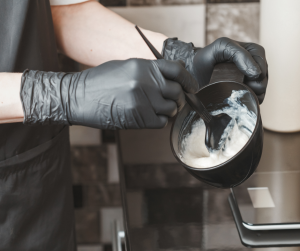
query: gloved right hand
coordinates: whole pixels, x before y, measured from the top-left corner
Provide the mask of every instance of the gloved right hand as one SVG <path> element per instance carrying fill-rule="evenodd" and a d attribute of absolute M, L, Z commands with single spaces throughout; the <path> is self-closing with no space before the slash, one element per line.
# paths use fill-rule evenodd
<path fill-rule="evenodd" d="M 129 129 L 152 128 L 162 128 L 167 124 L 168 118 L 173 116 L 185 105 L 185 98 L 183 90 L 189 93 L 196 93 L 199 89 L 198 84 L 179 61 L 132 59 L 122 61 L 111 61 L 90 69 L 76 73 L 48 72 L 27 70 L 23 73 L 20 93 L 24 111 L 24 124 L 34 125 L 39 124 L 57 124 L 80 125 L 103 129 Z"/>
<path fill-rule="evenodd" d="M 264 48 L 258 44 L 252 43 L 246 43 L 235 41 L 229 38 L 224 37 L 216 40 L 203 48 L 197 48 L 191 43 L 187 43 L 177 40 L 177 38 L 168 38 L 164 43 L 162 53 L 165 59 L 172 60 L 181 60 L 185 62 L 185 67 L 195 78 L 201 88 L 209 84 L 213 70 L 216 64 L 220 63 L 231 62 L 235 63 L 238 69 L 245 75 L 245 79 L 244 83 L 250 87 L 256 94 L 260 104 L 263 102 L 265 95 L 268 82 L 268 66 Z"/>

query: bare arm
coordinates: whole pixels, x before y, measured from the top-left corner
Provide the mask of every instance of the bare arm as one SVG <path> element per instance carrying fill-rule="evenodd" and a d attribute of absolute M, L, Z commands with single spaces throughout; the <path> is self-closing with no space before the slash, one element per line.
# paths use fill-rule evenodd
<path fill-rule="evenodd" d="M 59 6 L 51 6 L 55 33 L 59 50 L 75 60 L 81 63 L 92 66 L 96 66 L 110 60 L 119 59 L 138 58 L 155 59 L 153 55 L 135 29 L 133 24 L 119 16 L 95 1 L 91 1 L 73 5 Z M 0 124 L 5 123 L 22 122 L 24 117 L 19 94 L 22 73 L 0 73 Z M 158 50 L 161 51 L 163 42 L 167 37 L 161 34 L 149 31 L 142 30 Z"/>
<path fill-rule="evenodd" d="M 121 60 L 131 58 L 136 58 L 155 59 L 155 58 L 134 27 L 134 25 L 95 1 L 90 1 L 79 4 L 63 6 L 51 6 L 56 39 L 59 50 L 68 56 L 77 61 L 86 65 L 95 66 L 111 60 Z M 143 30 L 144 33 L 159 51 L 161 51 L 164 40 L 168 38 L 165 35 L 145 30 Z"/>
<path fill-rule="evenodd" d="M 24 117 L 23 112 L 22 106 L 19 93 L 20 89 L 21 79 L 22 73 L 0 73 L 0 91 L 1 89 L 0 96 L 0 124 L 5 123 L 22 122 Z"/>

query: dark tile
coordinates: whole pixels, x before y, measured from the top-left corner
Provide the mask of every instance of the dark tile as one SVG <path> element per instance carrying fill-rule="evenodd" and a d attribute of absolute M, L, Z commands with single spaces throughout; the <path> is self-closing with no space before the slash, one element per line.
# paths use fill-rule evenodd
<path fill-rule="evenodd" d="M 99 226 L 100 226 L 99 212 L 97 211 L 93 211 L 82 209 L 78 209 L 80 210 L 75 210 L 75 217 L 76 235 L 76 239 L 78 244 L 86 244 L 99 243 L 100 239 L 100 230 Z"/>
<path fill-rule="evenodd" d="M 103 251 L 113 251 L 112 246 L 111 244 L 107 244 L 103 246 Z"/>
<path fill-rule="evenodd" d="M 185 250 L 185 247 L 189 246 L 189 249 L 193 248 L 193 250 L 196 251 L 196 250 L 200 251 L 201 244 L 202 240 L 202 226 L 199 224 L 185 224 L 187 225 L 169 226 L 163 227 L 158 229 L 158 233 L 159 237 L 157 241 L 158 245 L 160 249 L 167 249 L 171 250 L 176 248 L 178 250 L 179 249 Z"/>
<path fill-rule="evenodd" d="M 107 244 L 103 245 L 103 251 L 113 251 L 112 245 L 110 244 Z M 121 250 L 126 250 L 125 247 L 125 246 L 123 243 L 121 244 L 122 246 Z"/>
<path fill-rule="evenodd" d="M 128 191 L 126 192 L 127 206 L 127 215 L 128 219 L 127 219 L 131 227 L 136 227 L 138 228 L 143 226 L 145 222 L 145 205 L 143 191 L 141 190 L 136 190 L 134 191 Z"/>
<path fill-rule="evenodd" d="M 164 188 L 173 187 L 202 187 L 203 183 L 195 178 L 191 175 L 179 164 L 150 164 L 148 165 L 144 164 L 142 165 L 125 165 L 124 168 L 125 176 L 127 183 L 127 188 L 131 189 L 142 188 L 159 188 L 166 187 Z"/>
<path fill-rule="evenodd" d="M 151 227 L 146 227 L 148 228 L 141 228 L 143 229 L 138 228 L 130 229 L 130 240 L 136 240 L 130 243 L 131 247 L 131 251 L 149 251 L 158 250 L 157 247 L 157 231 L 155 228 Z"/>
<path fill-rule="evenodd" d="M 73 179 L 73 184 L 91 184 L 91 182 L 97 183 L 98 182 L 105 182 L 107 179 L 107 151 L 106 146 L 97 146 L 95 147 L 71 147 L 71 164 Z"/>
<path fill-rule="evenodd" d="M 178 224 L 197 223 L 202 221 L 202 188 L 174 188 L 172 189 L 153 189 L 145 190 L 144 193 L 145 202 L 147 210 L 146 215 L 147 220 L 146 221 L 148 225 L 165 224 L 170 224 L 174 225 Z"/>
<path fill-rule="evenodd" d="M 93 209 L 97 211 L 100 207 L 119 206 L 121 206 L 121 200 L 120 189 L 119 185 L 115 184 L 107 184 L 101 183 L 99 182 L 98 184 L 88 185 L 84 185 L 83 189 L 83 193 L 84 207 L 85 208 L 90 210 Z"/>
<path fill-rule="evenodd" d="M 170 226 L 158 226 L 141 228 L 130 229 L 130 238 L 136 240 L 133 242 L 131 242 L 131 251 L 137 251 L 144 250 L 142 251 L 164 250 L 168 251 L 175 250 L 185 250 L 200 251 L 201 244 L 202 238 L 202 230 L 200 225 L 186 224 L 188 225 L 181 225 L 169 227 Z"/>
<path fill-rule="evenodd" d="M 99 0 L 100 3 L 105 6 L 126 6 L 126 0 Z"/>
<path fill-rule="evenodd" d="M 82 208 L 83 206 L 83 192 L 82 185 L 73 185 L 73 194 L 74 208 Z"/>
<path fill-rule="evenodd" d="M 102 130 L 102 142 L 105 143 L 115 143 L 116 141 L 116 131 L 114 130 Z"/>
<path fill-rule="evenodd" d="M 167 226 L 155 226 L 140 228 L 130 228 L 130 238 L 135 241 L 131 243 L 131 251 L 137 251 L 144 250 L 142 251 L 165 250 L 187 250 L 200 251 L 202 239 L 202 226 L 194 224 L 185 224 L 187 225 Z"/>

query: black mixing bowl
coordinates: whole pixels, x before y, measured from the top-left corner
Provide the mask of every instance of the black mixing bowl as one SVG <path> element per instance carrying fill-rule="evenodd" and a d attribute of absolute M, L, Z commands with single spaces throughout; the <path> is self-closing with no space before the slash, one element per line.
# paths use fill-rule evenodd
<path fill-rule="evenodd" d="M 188 104 L 179 112 L 172 126 L 170 139 L 172 152 L 178 161 L 188 172 L 198 179 L 206 183 L 219 188 L 229 188 L 234 187 L 240 184 L 250 177 L 258 165 L 261 157 L 263 146 L 263 128 L 260 113 L 259 103 L 255 94 L 244 84 L 232 81 L 219 81 L 206 86 L 199 91 L 197 95 L 208 110 L 211 111 L 220 109 L 227 105 L 223 101 L 230 96 L 233 90 L 247 90 L 248 92 L 242 97 L 240 101 L 247 106 L 249 110 L 254 112 L 257 116 L 257 121 L 253 132 L 247 143 L 237 154 L 227 161 L 219 165 L 208 168 L 195 168 L 187 165 L 181 161 L 180 156 L 183 150 L 181 143 L 185 136 L 191 132 L 192 125 L 194 121 L 199 119 L 199 117 Z"/>

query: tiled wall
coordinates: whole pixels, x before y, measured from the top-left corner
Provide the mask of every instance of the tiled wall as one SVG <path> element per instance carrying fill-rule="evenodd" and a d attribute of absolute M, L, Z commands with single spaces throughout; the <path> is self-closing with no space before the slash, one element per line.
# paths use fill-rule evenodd
<path fill-rule="evenodd" d="M 242 251 L 247 250 L 240 242 L 236 227 L 232 219 L 232 213 L 227 201 L 229 190 L 222 190 L 212 187 L 200 182 L 192 176 L 183 168 L 178 164 L 144 164 L 140 165 L 135 164 L 123 166 L 127 184 L 127 190 L 126 194 L 128 205 L 128 217 L 130 229 L 131 246 L 133 250 L 166 250 L 171 251 L 173 246 L 187 246 L 191 249 L 177 249 L 180 250 L 221 250 Z M 181 212 L 189 212 L 187 215 Z M 161 241 L 157 241 L 159 235 Z"/>
<path fill-rule="evenodd" d="M 229 3 L 225 4 L 223 3 L 221 4 L 207 4 L 206 13 L 206 43 L 209 44 L 211 43 L 219 37 L 229 37 L 233 39 L 238 41 L 249 42 L 253 42 L 258 43 L 259 37 L 259 3 Z"/>
<path fill-rule="evenodd" d="M 162 33 L 169 37 L 177 37 L 181 40 L 186 41 L 192 41 L 196 46 L 205 46 L 205 4 L 198 4 L 196 5 L 182 5 L 144 6 L 121 8 L 111 8 L 111 10 L 122 16 L 126 19 L 139 26 L 146 29 Z"/>
<path fill-rule="evenodd" d="M 77 242 L 82 245 L 80 250 L 109 250 L 110 234 L 109 223 L 110 217 L 115 218 L 121 217 L 121 203 L 118 179 L 116 156 L 116 146 L 114 140 L 114 132 L 78 127 L 73 127 L 71 131 L 71 154 L 74 189 L 76 206 L 75 210 Z M 150 29 L 163 32 L 170 36 L 178 36 L 183 40 L 196 42 L 200 46 L 210 43 L 219 37 L 226 36 L 241 41 L 249 41 L 258 42 L 259 16 L 259 0 L 253 0 L 126 0 L 99 0 L 103 5 L 112 6 L 114 11 L 136 23 L 141 22 L 141 26 Z M 127 170 L 126 175 L 132 182 L 132 198 L 137 202 L 142 195 L 138 190 L 160 187 L 171 188 L 179 182 L 176 173 L 172 174 L 173 169 L 171 165 L 176 162 L 169 148 L 169 135 L 170 125 L 166 128 L 158 131 L 151 130 L 133 131 L 124 134 L 126 140 L 122 142 L 124 151 L 123 155 Z M 60 54 L 61 71 L 81 71 L 82 66 Z M 190 175 L 184 171 L 180 176 L 180 181 L 184 185 L 190 187 L 197 187 Z M 161 13 L 160 22 L 151 22 L 153 13 Z M 140 165 L 147 166 L 150 173 L 139 174 Z M 172 27 L 168 20 L 177 20 L 178 25 Z M 140 144 L 146 140 L 147 143 L 143 149 L 138 148 Z M 207 240 L 207 245 L 211 245 L 212 250 L 218 243 L 211 243 Z M 138 215 L 133 214 L 135 218 L 136 224 L 140 224 Z M 155 182 L 149 182 L 150 175 Z M 147 195 L 151 201 L 152 193 Z M 216 231 L 213 229 L 206 229 L 205 231 Z M 131 6 L 133 7 L 121 8 L 124 6 Z M 179 24 L 186 24 L 184 27 Z M 139 14 L 143 10 L 143 15 Z"/>

